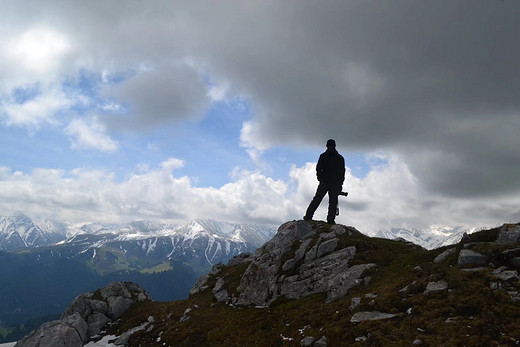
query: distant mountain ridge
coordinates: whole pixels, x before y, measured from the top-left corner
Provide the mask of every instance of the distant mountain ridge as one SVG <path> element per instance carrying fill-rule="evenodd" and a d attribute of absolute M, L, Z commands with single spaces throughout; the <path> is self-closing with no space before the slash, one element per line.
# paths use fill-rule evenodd
<path fill-rule="evenodd" d="M 186 240 L 192 240 L 203 235 L 213 240 L 223 240 L 240 244 L 245 244 L 249 246 L 241 248 L 257 248 L 274 236 L 277 228 L 271 225 L 226 223 L 209 220 L 193 220 L 183 224 L 165 224 L 146 221 L 135 221 L 128 223 L 91 223 L 77 226 L 67 222 L 57 221 L 41 218 L 31 218 L 23 214 L 7 217 L 0 217 L 0 250 L 9 251 L 24 248 L 31 248 L 61 243 L 74 242 L 76 236 L 87 234 L 97 235 L 104 234 L 113 234 L 115 241 L 141 240 L 159 237 L 182 237 Z"/>
<path fill-rule="evenodd" d="M 470 234 L 478 230 L 474 228 L 454 227 L 456 228 L 435 226 L 436 227 L 431 227 L 427 230 L 423 230 L 398 228 L 392 228 L 388 230 L 381 230 L 372 233 L 368 233 L 369 236 L 390 239 L 398 239 L 400 238 L 421 246 L 427 249 L 433 249 L 457 243 L 461 240 L 464 233 Z"/>
<path fill-rule="evenodd" d="M 41 218 L 30 218 L 23 214 L 19 214 L 9 217 L 0 217 L 0 250 L 10 250 L 28 247 L 31 248 L 54 243 L 65 239 L 67 235 L 67 231 L 71 226 L 64 222 L 56 222 Z"/>
<path fill-rule="evenodd" d="M 135 221 L 128 223 L 90 223 L 79 226 L 63 221 L 54 221 L 42 218 L 31 218 L 23 214 L 19 214 L 9 217 L 0 217 L 0 251 L 7 251 L 26 247 L 30 248 L 66 242 L 74 242 L 76 236 L 84 234 L 112 234 L 116 236 L 110 240 L 118 241 L 142 240 L 157 237 L 172 237 L 185 240 L 191 240 L 205 235 L 210 239 L 231 241 L 240 244 L 248 244 L 253 250 L 259 247 L 272 238 L 276 232 L 276 227 L 272 225 L 258 224 L 239 224 L 197 219 L 181 224 L 172 224 L 156 223 L 148 221 Z M 373 232 L 367 232 L 367 235 L 389 239 L 401 238 L 421 246 L 427 249 L 432 249 L 456 243 L 461 239 L 463 234 L 475 232 L 476 228 L 434 226 L 426 230 L 395 228 L 380 230 Z"/>

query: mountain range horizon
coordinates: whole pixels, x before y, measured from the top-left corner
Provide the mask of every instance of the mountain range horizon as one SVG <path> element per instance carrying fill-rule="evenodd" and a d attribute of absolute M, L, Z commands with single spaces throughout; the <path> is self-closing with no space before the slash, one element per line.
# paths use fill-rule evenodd
<path fill-rule="evenodd" d="M 118 240 L 141 239 L 166 236 L 190 229 L 194 233 L 194 228 L 200 231 L 207 230 L 234 241 L 241 241 L 259 247 L 276 233 L 278 225 L 265 223 L 239 223 L 197 218 L 178 223 L 155 222 L 144 220 L 135 220 L 127 222 L 109 223 L 93 221 L 86 223 L 73 223 L 63 220 L 29 215 L 23 212 L 18 212 L 10 216 L 0 216 L 0 250 L 7 251 L 27 247 L 35 247 L 63 242 L 78 235 L 85 234 L 101 234 L 108 233 L 118 235 Z M 413 228 L 393 227 L 365 233 L 370 236 L 391 239 L 400 238 L 428 249 L 433 249 L 458 242 L 462 237 L 464 233 L 471 233 L 485 228 L 468 227 L 432 226 L 425 230 Z M 257 235 L 240 235 L 244 227 L 256 227 L 264 238 Z"/>

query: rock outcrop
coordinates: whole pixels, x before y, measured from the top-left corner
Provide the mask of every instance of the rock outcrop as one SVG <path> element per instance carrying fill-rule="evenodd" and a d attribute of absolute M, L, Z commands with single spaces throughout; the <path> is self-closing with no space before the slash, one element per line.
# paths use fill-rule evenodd
<path fill-rule="evenodd" d="M 267 306 L 279 297 L 283 296 L 292 299 L 296 299 L 319 293 L 326 293 L 329 302 L 344 296 L 350 288 L 369 280 L 363 276 L 366 270 L 375 267 L 375 263 L 350 265 L 349 261 L 353 258 L 357 251 L 355 246 L 341 247 L 341 239 L 361 234 L 355 228 L 338 225 L 332 226 L 317 222 L 293 221 L 283 224 L 274 238 L 256 250 L 254 254 L 241 255 L 231 259 L 227 266 L 235 266 L 245 263 L 249 264 L 242 275 L 236 288 L 231 288 L 225 277 L 220 275 L 223 268 L 222 264 L 216 265 L 210 274 L 216 277 L 216 281 L 211 290 L 217 301 L 240 305 Z M 211 276 L 205 276 L 198 281 L 190 292 L 192 295 L 208 288 L 208 280 Z"/>
<path fill-rule="evenodd" d="M 83 346 L 86 341 L 100 333 L 107 323 L 112 322 L 120 318 L 134 303 L 151 299 L 144 289 L 135 283 L 129 282 L 121 282 L 117 281 L 111 283 L 98 291 L 78 295 L 62 315 L 61 320 L 50 322 L 43 325 L 38 329 L 32 332 L 15 345 L 18 347 L 28 347 L 51 346 L 70 347 Z"/>
<path fill-rule="evenodd" d="M 520 239 L 520 225 L 514 224 L 504 224 L 501 228 L 498 234 L 498 236 L 496 242 L 500 244 L 512 244 L 518 242 Z"/>
<path fill-rule="evenodd" d="M 487 265 L 488 261 L 488 259 L 486 256 L 472 250 L 466 249 L 464 249 L 460 251 L 458 258 L 458 265 L 466 265 L 470 264 L 475 265 Z"/>

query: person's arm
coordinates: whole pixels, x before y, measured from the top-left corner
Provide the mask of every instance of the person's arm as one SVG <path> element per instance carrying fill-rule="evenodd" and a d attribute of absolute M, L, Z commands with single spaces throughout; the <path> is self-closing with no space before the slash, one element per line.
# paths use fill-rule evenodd
<path fill-rule="evenodd" d="M 345 162 L 343 156 L 341 157 L 342 165 L 342 185 L 345 179 L 345 175 L 346 171 L 345 166 Z"/>
<path fill-rule="evenodd" d="M 316 175 L 319 182 L 321 182 L 323 173 L 323 153 L 319 158 L 316 167 Z"/>

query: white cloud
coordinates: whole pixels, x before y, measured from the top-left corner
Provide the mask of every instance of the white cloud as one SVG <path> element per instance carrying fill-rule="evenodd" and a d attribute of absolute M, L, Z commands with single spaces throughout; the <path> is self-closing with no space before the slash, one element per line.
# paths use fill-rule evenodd
<path fill-rule="evenodd" d="M 104 221 L 118 222 L 142 219 L 160 221 L 177 221 L 195 218 L 207 218 L 219 220 L 241 222 L 282 223 L 288 220 L 301 219 L 317 187 L 314 162 L 291 168 L 290 181 L 276 180 L 260 173 L 237 169 L 234 173 L 233 181 L 219 188 L 196 187 L 188 176 L 177 177 L 174 172 L 183 167 L 184 162 L 174 157 L 161 163 L 157 169 L 139 168 L 125 180 L 119 180 L 113 172 L 78 169 L 70 171 L 46 169 L 36 169 L 29 173 L 12 172 L 7 168 L 0 168 L 0 210 L 2 214 L 11 214 L 17 211 L 65 219 L 75 222 Z M 348 169 L 344 190 L 349 192 L 348 198 L 340 197 L 340 215 L 336 221 L 340 223 L 353 226 L 365 233 L 393 227 L 410 227 L 427 229 L 433 225 L 477 227 L 494 226 L 497 220 L 506 221 L 518 219 L 520 199 L 512 197 L 507 200 L 457 200 L 444 198 L 440 195 L 425 196 L 416 179 L 401 159 L 389 156 L 386 164 L 373 168 L 365 178 L 355 178 Z M 315 215 L 315 219 L 325 219 L 328 199 L 326 196 Z M 452 210 L 457 210 L 456 219 Z"/>
<path fill-rule="evenodd" d="M 126 221 L 139 219 L 160 220 L 183 220 L 191 218 L 209 218 L 227 221 L 248 221 L 277 222 L 286 220 L 284 195 L 287 187 L 284 182 L 274 180 L 254 172 L 242 172 L 234 182 L 225 185 L 219 189 L 194 187 L 188 177 L 175 177 L 174 172 L 183 166 L 183 161 L 175 158 L 171 158 L 161 163 L 158 170 L 137 171 L 122 182 L 111 172 L 76 169 L 69 172 L 62 170 L 36 169 L 29 173 L 16 172 L 12 173 L 6 168 L 0 169 L 0 211 L 4 214 L 11 214 L 17 211 L 23 211 L 29 214 L 36 214 L 80 222 L 91 221 Z"/>
<path fill-rule="evenodd" d="M 11 126 L 26 127 L 32 131 L 37 130 L 44 124 L 57 125 L 59 122 L 57 118 L 56 113 L 70 106 L 73 102 L 62 92 L 54 87 L 49 90 L 43 90 L 42 93 L 33 98 L 21 103 L 17 102 L 10 97 L 0 104 L 0 107 L 3 108 L 3 121 L 6 126 Z"/>
<path fill-rule="evenodd" d="M 71 137 L 71 148 L 80 150 L 85 149 L 93 149 L 108 152 L 116 151 L 118 148 L 118 144 L 106 134 L 106 128 L 98 121 L 96 117 L 92 117 L 88 122 L 81 119 L 73 119 L 65 129 L 66 134 Z"/>
<path fill-rule="evenodd" d="M 61 57 L 71 49 L 70 45 L 67 39 L 63 34 L 44 27 L 32 28 L 11 39 L 8 44 L 8 53 L 15 62 L 22 65 L 22 67 L 36 73 L 44 73 L 54 69 L 59 66 Z"/>
<path fill-rule="evenodd" d="M 160 166 L 166 171 L 169 172 L 176 170 L 174 169 L 179 169 L 183 167 L 184 165 L 184 161 L 176 158 L 169 158 L 168 160 L 161 162 Z"/>

